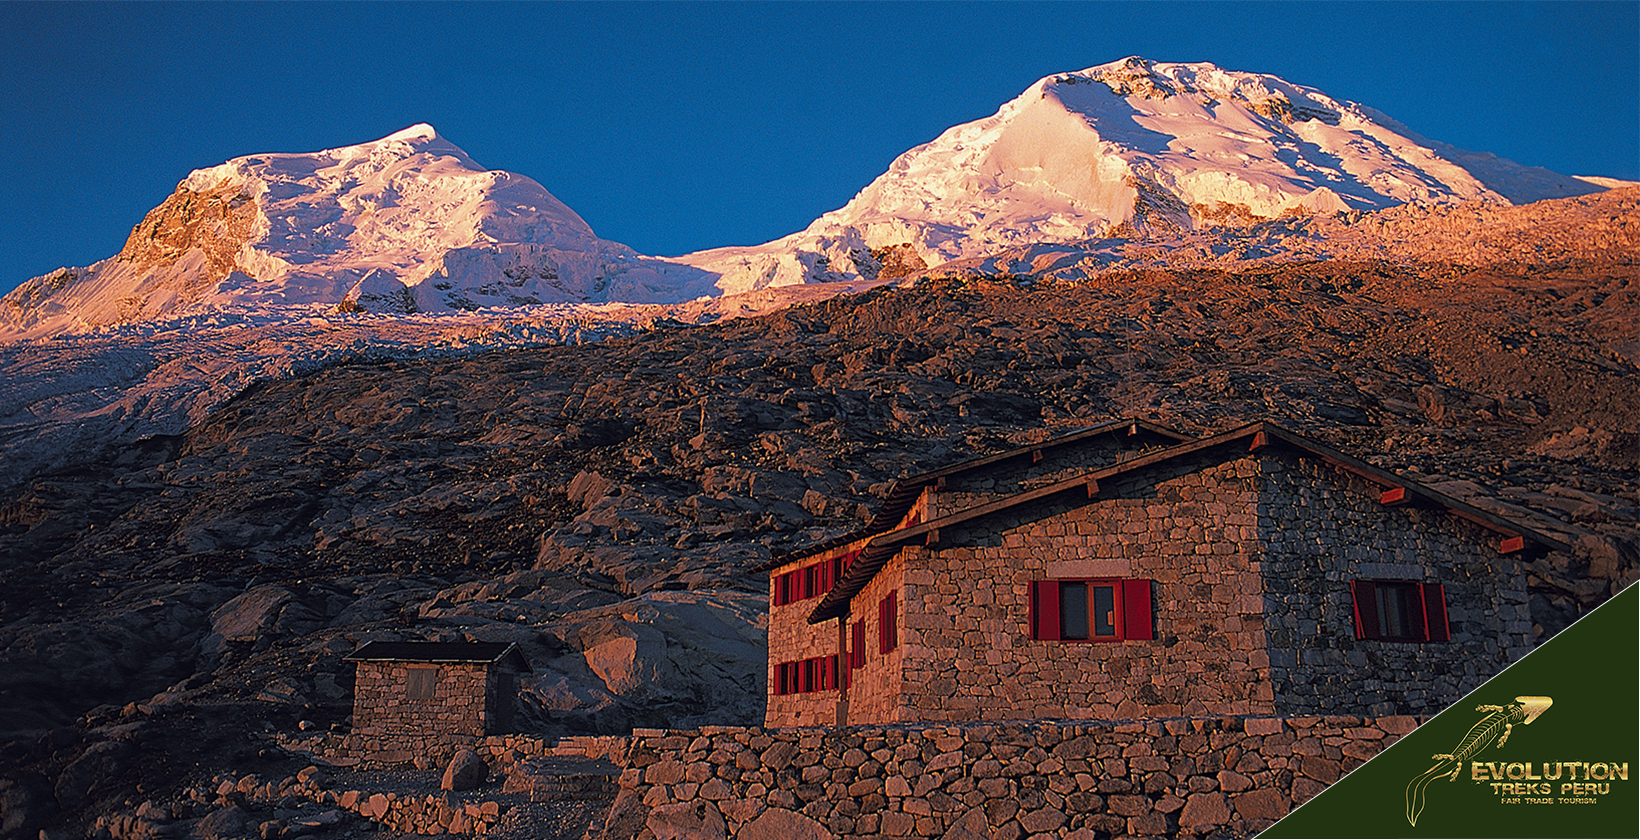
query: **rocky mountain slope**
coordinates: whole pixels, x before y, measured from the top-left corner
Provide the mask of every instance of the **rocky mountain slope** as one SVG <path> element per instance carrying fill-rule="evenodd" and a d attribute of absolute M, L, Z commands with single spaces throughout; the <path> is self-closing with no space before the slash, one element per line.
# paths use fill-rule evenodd
<path fill-rule="evenodd" d="M 364 359 L 437 357 L 591 341 L 671 323 L 712 323 L 889 283 L 912 283 L 926 277 L 1006 275 L 1020 280 L 1125 282 L 1130 272 L 1175 269 L 1233 271 L 1319 260 L 1374 261 L 1442 275 L 1449 265 L 1529 267 L 1572 263 L 1630 265 L 1640 249 L 1640 188 L 1625 187 L 1577 198 L 1541 201 L 1521 207 L 1475 202 L 1451 206 L 1401 206 L 1374 213 L 1284 218 L 1237 228 L 1199 229 L 1161 240 L 1113 239 L 1075 245 L 1042 244 L 1002 250 L 988 257 L 953 261 L 930 270 L 910 248 L 883 252 L 883 270 L 876 278 L 769 288 L 673 305 L 571 304 L 489 309 L 480 312 L 404 314 L 344 312 L 329 304 L 315 304 L 274 319 L 243 310 L 180 314 L 104 328 L 95 333 L 0 343 L 0 456 L 11 469 L 0 473 L 0 493 L 42 470 L 59 469 L 107 449 L 118 450 L 153 436 L 181 434 L 253 383 Z"/>
<path fill-rule="evenodd" d="M 749 571 L 772 554 L 855 527 L 896 476 L 1117 416 L 1139 416 L 1200 432 L 1270 415 L 1370 460 L 1560 536 L 1576 550 L 1532 560 L 1533 619 L 1548 635 L 1637 576 L 1637 362 L 1631 327 L 1640 317 L 1633 265 L 1609 260 L 1522 268 L 1331 262 L 1219 271 L 1142 271 L 1078 283 L 951 278 L 824 301 L 708 327 L 658 329 L 602 342 L 427 359 L 364 359 L 254 386 L 180 435 L 157 437 L 29 482 L 0 498 L 0 570 L 9 584 L 0 611 L 0 707 L 11 735 L 0 753 L 0 818 L 9 837 L 84 821 L 148 798 L 195 817 L 206 812 L 178 792 L 221 771 L 290 774 L 305 760 L 281 752 L 274 737 L 345 725 L 351 671 L 340 658 L 367 638 L 467 638 L 521 643 L 537 672 L 523 684 L 527 725 L 543 733 L 621 731 L 631 726 L 756 722 L 762 716 L 764 583 Z"/>

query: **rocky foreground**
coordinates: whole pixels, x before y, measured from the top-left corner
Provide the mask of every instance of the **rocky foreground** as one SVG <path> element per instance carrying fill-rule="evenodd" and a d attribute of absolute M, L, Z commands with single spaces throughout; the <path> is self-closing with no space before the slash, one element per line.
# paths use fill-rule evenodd
<path fill-rule="evenodd" d="M 216 812 L 187 793 L 213 789 L 220 774 L 290 777 L 309 762 L 277 746 L 292 733 L 346 730 L 352 674 L 341 658 L 366 639 L 421 638 L 519 642 L 536 671 L 522 686 L 526 726 L 544 737 L 762 721 L 766 584 L 752 569 L 778 553 L 856 527 L 896 477 L 1119 416 L 1137 416 L 1198 433 L 1267 417 L 1566 540 L 1575 551 L 1532 560 L 1533 618 L 1546 637 L 1640 575 L 1637 545 L 1640 276 L 1631 262 L 1609 259 L 1520 268 L 1399 267 L 1377 262 L 1265 266 L 1240 272 L 1151 270 L 1064 284 L 939 278 L 706 327 L 663 330 L 591 344 L 442 359 L 364 361 L 254 386 L 183 435 L 159 436 L 16 486 L 0 503 L 0 729 L 0 836 L 87 830 L 97 817 L 146 806 L 187 822 Z"/>

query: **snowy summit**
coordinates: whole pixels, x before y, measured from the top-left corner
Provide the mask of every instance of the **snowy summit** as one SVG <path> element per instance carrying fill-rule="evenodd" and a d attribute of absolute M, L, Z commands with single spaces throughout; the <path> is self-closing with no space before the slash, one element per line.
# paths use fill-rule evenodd
<path fill-rule="evenodd" d="M 877 272 L 885 253 L 931 266 L 1033 244 L 1082 242 L 1090 239 L 1163 237 L 1202 227 L 1256 222 L 1286 214 L 1380 209 L 1409 202 L 1452 202 L 1480 199 L 1516 204 L 1601 191 L 1592 183 L 1425 139 L 1375 110 L 1264 74 L 1226 71 L 1207 63 L 1159 63 L 1134 56 L 1083 70 L 1044 77 L 987 119 L 959 125 L 903 155 L 843 208 L 823 215 L 804 231 L 763 246 L 710 250 L 681 259 L 726 276 L 721 285 L 762 285 Z"/>
<path fill-rule="evenodd" d="M 671 259 L 642 257 L 623 245 L 599 239 L 579 216 L 527 176 L 485 169 L 425 124 L 371 142 L 313 153 L 251 155 L 193 173 L 134 229 L 121 254 L 85 269 L 65 269 L 24 283 L 0 306 L 0 337 L 44 336 L 197 311 L 337 305 L 380 312 L 433 312 L 536 304 L 673 303 L 804 283 L 886 280 L 956 260 L 977 260 L 1006 250 L 1103 240 L 1164 239 L 1207 228 L 1241 227 L 1285 215 L 1377 210 L 1401 204 L 1479 201 L 1516 204 L 1601 191 L 1605 186 L 1425 139 L 1373 109 L 1268 75 L 1132 58 L 1041 79 L 991 117 L 951 128 L 930 142 L 905 153 L 843 208 L 823 215 L 805 230 L 763 245 L 709 250 Z"/>
<path fill-rule="evenodd" d="M 347 303 L 375 311 L 428 312 L 548 303 L 673 301 L 679 293 L 706 294 L 712 287 L 693 288 L 701 273 L 642 258 L 626 246 L 600 239 L 575 212 L 529 177 L 484 168 L 424 123 L 371 142 L 313 153 L 249 155 L 188 174 L 171 196 L 135 227 L 120 254 L 83 270 L 65 269 L 27 283 L 8 296 L 0 331 L 41 334 L 212 308 L 279 307 Z"/>

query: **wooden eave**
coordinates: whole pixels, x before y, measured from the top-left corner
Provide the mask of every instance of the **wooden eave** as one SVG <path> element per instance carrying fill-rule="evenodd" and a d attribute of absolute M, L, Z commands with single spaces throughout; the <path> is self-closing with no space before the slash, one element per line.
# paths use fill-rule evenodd
<path fill-rule="evenodd" d="M 523 672 L 533 672 L 517 643 L 451 642 L 397 642 L 375 641 L 366 644 L 342 659 L 355 662 L 398 662 L 424 664 L 474 664 L 495 665 L 511 660 Z"/>
<path fill-rule="evenodd" d="M 961 462 L 932 471 L 903 478 L 895 482 L 878 511 L 866 527 L 777 556 L 756 568 L 753 572 L 764 573 L 796 561 L 816 556 L 865 538 L 891 532 L 916 502 L 926 488 L 950 477 L 1024 457 L 1040 462 L 1043 451 L 1113 433 L 1139 434 L 1146 433 L 1177 442 L 1190 441 L 1188 436 L 1161 425 L 1138 419 L 1122 419 L 1099 424 L 1031 445 Z"/>
<path fill-rule="evenodd" d="M 1570 550 L 1567 544 L 1468 504 L 1412 480 L 1374 466 L 1269 421 L 1263 421 L 1140 456 L 1066 480 L 984 503 L 905 529 L 878 534 L 867 543 L 842 579 L 826 594 L 807 619 L 811 625 L 848 614 L 848 604 L 905 544 L 937 542 L 940 530 L 1056 495 L 1079 491 L 1082 504 L 1094 502 L 1100 482 L 1176 459 L 1223 446 L 1230 455 L 1225 461 L 1270 445 L 1287 445 L 1385 488 L 1402 488 L 1405 494 L 1427 504 L 1443 506 L 1452 514 L 1503 536 L 1500 551 L 1507 553 L 1519 550 L 1528 542 L 1547 550 Z M 1240 441 L 1249 441 L 1247 448 L 1229 448 Z"/>

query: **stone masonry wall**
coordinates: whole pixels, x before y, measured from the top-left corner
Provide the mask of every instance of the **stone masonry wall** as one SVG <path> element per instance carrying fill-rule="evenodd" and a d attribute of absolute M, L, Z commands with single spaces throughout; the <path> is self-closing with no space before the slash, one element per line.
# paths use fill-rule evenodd
<path fill-rule="evenodd" d="M 818 596 L 779 606 L 775 606 L 772 582 L 777 576 L 815 562 L 815 557 L 806 557 L 777 568 L 770 573 L 771 587 L 769 612 L 766 723 L 770 725 L 791 726 L 831 725 L 837 722 L 838 691 L 825 691 L 780 695 L 775 692 L 775 666 L 780 663 L 838 653 L 837 624 L 834 620 L 811 626 L 806 620 L 821 600 Z"/>
<path fill-rule="evenodd" d="M 847 723 L 869 722 L 874 723 L 901 721 L 901 701 L 904 681 L 903 666 L 905 650 L 907 612 L 904 597 L 905 558 L 903 552 L 887 562 L 875 577 L 851 600 L 850 613 L 845 619 L 851 627 L 855 621 L 864 621 L 865 665 L 852 672 L 852 682 L 848 689 Z M 894 648 L 886 655 L 880 653 L 882 634 L 877 605 L 890 592 L 897 593 L 896 623 L 897 637 Z M 854 638 L 850 629 L 850 644 Z"/>
<path fill-rule="evenodd" d="M 1141 475 L 1109 481 L 1092 503 L 1062 497 L 952 527 L 935 546 L 905 548 L 904 692 L 897 721 L 941 721 L 1076 718 L 1110 719 L 1274 713 L 1263 627 L 1244 618 L 1262 612 L 1262 580 L 1247 550 L 1255 535 L 1255 459 L 1243 458 L 1219 465 L 1208 461 L 1169 463 Z M 1030 586 L 1033 581 L 1082 577 L 1153 579 L 1154 639 L 1107 642 L 1034 641 L 1028 627 Z"/>
<path fill-rule="evenodd" d="M 636 731 L 604 836 L 645 840 L 660 837 L 696 840 L 830 840 L 889 837 L 985 837 L 1012 840 L 1033 836 L 1088 840 L 1103 836 L 1242 837 L 1253 835 L 1416 727 L 1413 717 L 1171 719 L 1146 722 L 1055 722 L 773 730 L 714 727 L 691 731 Z"/>
<path fill-rule="evenodd" d="M 1279 714 L 1310 714 L 1340 711 L 1340 698 L 1348 698 L 1349 711 L 1374 714 L 1419 713 L 1446 706 L 1530 651 L 1531 625 L 1525 585 L 1517 561 L 1495 549 L 1501 536 L 1450 514 L 1445 508 L 1387 507 L 1379 503 L 1380 486 L 1315 459 L 1277 448 L 1261 458 L 1258 516 L 1266 606 L 1265 625 Z M 1425 643 L 1355 639 L 1349 581 L 1353 579 L 1408 580 L 1443 584 L 1451 635 L 1450 641 Z"/>
<path fill-rule="evenodd" d="M 489 697 L 495 678 L 483 664 L 440 663 L 435 666 L 410 663 L 359 662 L 356 671 L 353 731 L 326 750 L 326 759 L 338 764 L 390 765 L 448 758 L 458 747 L 471 746 L 486 733 Z M 408 700 L 407 681 L 411 668 L 437 668 L 432 700 Z"/>

